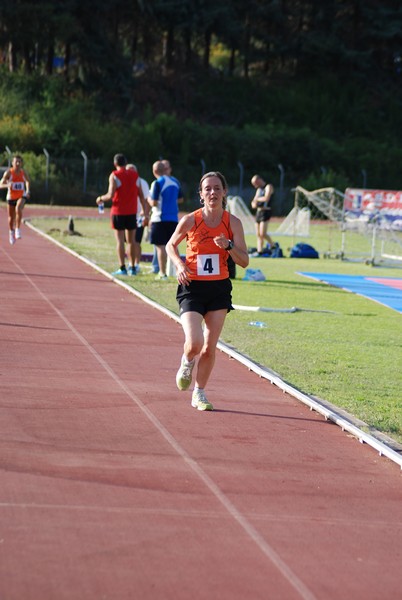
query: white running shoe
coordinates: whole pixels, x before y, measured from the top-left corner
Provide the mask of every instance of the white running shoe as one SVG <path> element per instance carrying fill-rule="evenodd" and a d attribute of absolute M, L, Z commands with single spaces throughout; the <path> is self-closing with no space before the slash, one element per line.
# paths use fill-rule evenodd
<path fill-rule="evenodd" d="M 195 389 L 192 394 L 192 403 L 191 401 L 192 406 L 200 411 L 213 411 L 213 406 L 207 399 L 204 390 Z"/>
<path fill-rule="evenodd" d="M 21 239 L 22 235 L 21 237 L 21 230 L 18 228 L 16 228 L 15 231 L 15 238 L 16 240 Z"/>
<path fill-rule="evenodd" d="M 192 371 L 194 367 L 195 363 L 195 359 L 189 363 L 186 360 L 183 355 L 180 367 L 176 375 L 176 382 L 178 389 L 182 391 L 187 390 L 190 386 L 192 379 Z"/>
<path fill-rule="evenodd" d="M 16 239 L 15 238 L 15 234 L 14 230 L 10 230 L 9 233 L 9 242 L 11 245 L 15 244 Z"/>

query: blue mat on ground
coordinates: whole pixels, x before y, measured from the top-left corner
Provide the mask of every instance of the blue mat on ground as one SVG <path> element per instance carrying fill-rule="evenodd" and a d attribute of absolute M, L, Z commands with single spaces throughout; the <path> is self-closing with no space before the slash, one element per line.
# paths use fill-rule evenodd
<path fill-rule="evenodd" d="M 366 297 L 401 313 L 402 313 L 402 278 L 371 277 L 320 273 L 299 272 L 299 274 L 322 282 L 357 294 Z"/>

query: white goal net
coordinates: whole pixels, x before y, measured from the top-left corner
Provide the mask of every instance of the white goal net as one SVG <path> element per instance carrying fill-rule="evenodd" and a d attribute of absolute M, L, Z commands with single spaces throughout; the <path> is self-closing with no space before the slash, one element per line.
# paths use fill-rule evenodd
<path fill-rule="evenodd" d="M 295 206 L 280 225 L 275 232 L 272 233 L 273 236 L 284 236 L 305 237 L 309 237 L 310 233 L 310 212 L 309 208 L 305 207 L 301 209 L 299 207 Z"/>
<path fill-rule="evenodd" d="M 296 205 L 287 216 L 278 228 L 272 235 L 277 236 L 309 237 L 310 232 L 310 211 L 308 207 L 300 208 Z M 238 217 L 242 222 L 245 234 L 248 235 L 255 234 L 255 217 L 248 208 L 243 199 L 239 196 L 230 196 L 227 198 L 228 204 L 228 209 L 230 213 Z"/>
<path fill-rule="evenodd" d="M 255 219 L 254 217 L 242 198 L 239 196 L 228 196 L 227 201 L 227 205 L 229 212 L 237 217 L 241 220 L 245 234 L 250 235 L 255 233 Z"/>

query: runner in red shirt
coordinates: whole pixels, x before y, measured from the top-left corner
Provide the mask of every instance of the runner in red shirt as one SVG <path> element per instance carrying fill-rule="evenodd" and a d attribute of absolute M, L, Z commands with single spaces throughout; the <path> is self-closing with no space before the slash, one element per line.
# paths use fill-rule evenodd
<path fill-rule="evenodd" d="M 112 201 L 111 214 L 111 225 L 115 232 L 117 253 L 120 263 L 120 268 L 112 274 L 116 275 L 135 275 L 135 232 L 137 225 L 137 216 L 138 198 L 139 198 L 146 218 L 149 213 L 149 206 L 144 197 L 139 181 L 139 176 L 137 171 L 132 169 L 126 169 L 127 160 L 123 154 L 116 154 L 114 158 L 114 162 L 115 170 L 109 175 L 109 187 L 107 193 L 97 197 L 96 202 L 98 205 L 108 201 Z M 128 273 L 125 264 L 125 243 L 127 243 L 127 253 L 129 261 L 129 268 Z"/>

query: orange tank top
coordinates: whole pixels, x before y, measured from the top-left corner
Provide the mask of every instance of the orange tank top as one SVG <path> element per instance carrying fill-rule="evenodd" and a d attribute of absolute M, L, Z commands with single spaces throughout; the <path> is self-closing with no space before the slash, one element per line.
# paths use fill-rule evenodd
<path fill-rule="evenodd" d="M 194 225 L 187 234 L 186 265 L 190 271 L 192 280 L 200 280 L 204 281 L 213 280 L 220 280 L 229 278 L 229 273 L 227 263 L 228 255 L 227 251 L 217 246 L 213 241 L 215 237 L 221 234 L 225 235 L 228 239 L 232 239 L 233 235 L 230 225 L 230 214 L 225 210 L 223 214 L 222 219 L 218 226 L 213 228 L 207 226 L 203 220 L 202 209 L 198 209 L 194 214 L 195 221 Z"/>
<path fill-rule="evenodd" d="M 24 194 L 25 190 L 25 175 L 23 170 L 21 170 L 17 173 L 14 168 L 10 168 L 10 176 L 9 180 L 10 186 L 8 190 L 7 197 L 8 200 L 17 200 L 21 198 Z"/>

